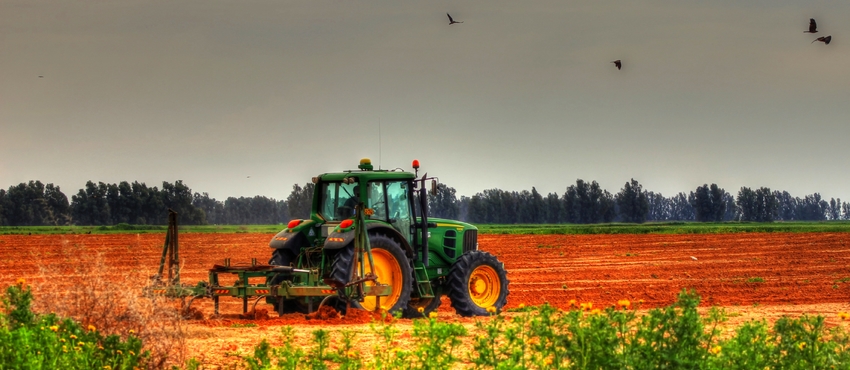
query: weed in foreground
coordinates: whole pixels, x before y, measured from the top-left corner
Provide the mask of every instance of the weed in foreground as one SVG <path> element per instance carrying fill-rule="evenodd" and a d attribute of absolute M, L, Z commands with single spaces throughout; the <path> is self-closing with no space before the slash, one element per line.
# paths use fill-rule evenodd
<path fill-rule="evenodd" d="M 588 302 L 565 311 L 547 305 L 516 308 L 510 316 L 495 314 L 477 322 L 471 334 L 461 325 L 437 321 L 435 317 L 415 320 L 407 350 L 401 348 L 399 329 L 393 320 L 372 321 L 371 328 L 377 337 L 373 357 L 368 361 L 353 349 L 354 333 L 342 334 L 341 347 L 328 351 L 330 333 L 321 330 L 313 331 L 312 347 L 304 349 L 292 347 L 291 340 L 283 340 L 282 347 L 273 347 L 265 341 L 256 347 L 254 357 L 244 359 L 250 369 L 338 368 L 343 369 L 444 369 L 469 366 L 479 369 L 666 369 L 674 368 L 707 369 L 850 369 L 850 336 L 840 327 L 828 329 L 822 317 L 781 318 L 770 328 L 765 321 L 750 321 L 737 328 L 732 336 L 721 340 L 719 325 L 727 320 L 723 310 L 714 308 L 702 317 L 697 310 L 700 298 L 694 291 L 682 291 L 673 305 L 639 314 L 628 300 L 621 300 L 614 306 L 603 309 L 593 308 Z M 458 353 L 460 343 L 471 336 L 471 351 L 465 354 Z M 292 328 L 283 330 L 291 337 Z"/>
<path fill-rule="evenodd" d="M 131 369 L 146 366 L 149 353 L 142 350 L 142 343 L 140 339 L 131 335 L 124 339 L 116 335 L 109 335 L 101 332 L 93 325 L 85 326 L 74 320 L 60 317 L 55 314 L 40 315 L 33 313 L 30 306 L 33 298 L 32 289 L 19 279 L 18 284 L 8 287 L 3 296 L 3 309 L 0 313 L 0 368 L 22 369 Z"/>
<path fill-rule="evenodd" d="M 141 293 L 149 282 L 140 261 L 133 259 L 124 262 L 123 267 L 134 273 L 127 273 L 117 280 L 106 272 L 107 266 L 103 261 L 104 256 L 93 252 L 82 245 L 69 245 L 66 241 L 61 251 L 64 262 L 60 264 L 40 262 L 40 282 L 32 286 L 37 298 L 33 302 L 34 312 L 53 312 L 62 317 L 68 317 L 86 326 L 92 325 L 105 335 L 115 335 L 121 338 L 135 337 L 141 340 L 144 345 L 143 349 L 150 353 L 147 364 L 149 368 L 159 369 L 181 364 L 185 361 L 185 328 L 177 302 L 159 297 L 142 297 Z"/>

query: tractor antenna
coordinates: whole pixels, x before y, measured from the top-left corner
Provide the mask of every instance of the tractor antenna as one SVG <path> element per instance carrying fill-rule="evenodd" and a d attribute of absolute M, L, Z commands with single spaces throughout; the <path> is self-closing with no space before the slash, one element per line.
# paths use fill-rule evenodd
<path fill-rule="evenodd" d="M 379 170 L 381 169 L 382 157 L 382 149 L 381 130 L 381 119 L 379 116 Z"/>

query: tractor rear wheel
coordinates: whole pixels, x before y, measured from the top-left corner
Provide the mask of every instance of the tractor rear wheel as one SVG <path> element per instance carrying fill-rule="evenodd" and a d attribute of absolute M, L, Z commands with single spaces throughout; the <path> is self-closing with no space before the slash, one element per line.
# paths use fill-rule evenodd
<path fill-rule="evenodd" d="M 447 279 L 448 293 L 452 305 L 460 316 L 484 316 L 489 315 L 488 308 L 493 308 L 498 313 L 506 303 L 509 292 L 507 275 L 502 263 L 494 256 L 486 252 L 476 250 L 463 254 L 452 266 Z"/>
<path fill-rule="evenodd" d="M 281 307 L 281 303 L 278 299 L 274 299 L 271 303 L 275 311 L 280 315 L 288 313 L 307 313 L 307 309 L 306 304 L 296 299 L 283 300 Z M 273 253 L 272 257 L 269 262 L 270 265 L 283 266 L 289 266 L 296 260 L 296 256 L 288 249 L 276 249 Z M 276 275 L 267 280 L 267 286 L 278 285 L 286 279 L 284 276 Z"/>
<path fill-rule="evenodd" d="M 350 306 L 375 312 L 379 301 L 380 310 L 387 311 L 392 314 L 407 307 L 412 289 L 412 269 L 404 252 L 398 243 L 391 239 L 382 235 L 370 235 L 369 237 L 374 267 L 370 265 L 368 257 L 364 252 L 364 270 L 367 274 L 372 271 L 377 277 L 377 283 L 391 286 L 391 293 L 387 296 L 383 296 L 378 299 L 374 296 L 366 296 L 363 302 L 353 300 Z M 345 283 L 349 282 L 354 256 L 354 246 L 352 242 L 350 245 L 339 250 L 334 257 L 330 278 Z M 366 281 L 363 286 L 374 286 L 376 282 Z M 340 302 L 338 310 L 344 310 L 345 302 Z M 356 267 L 359 275 L 359 266 L 355 266 Z"/>

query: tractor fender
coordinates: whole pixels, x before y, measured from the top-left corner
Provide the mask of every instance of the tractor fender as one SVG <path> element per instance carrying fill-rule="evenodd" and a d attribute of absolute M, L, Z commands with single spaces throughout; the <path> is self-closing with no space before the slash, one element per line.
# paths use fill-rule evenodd
<path fill-rule="evenodd" d="M 394 240 L 401 246 L 408 258 L 413 258 L 415 255 L 414 250 L 403 235 L 395 229 L 384 224 L 380 223 L 375 223 L 373 224 L 367 224 L 367 229 L 370 235 L 381 234 Z"/>
<path fill-rule="evenodd" d="M 414 251 L 407 241 L 397 230 L 380 223 L 370 223 L 366 228 L 369 235 L 382 234 L 398 242 L 408 257 L 414 256 Z M 346 246 L 353 242 L 355 237 L 355 230 L 351 230 L 344 232 L 331 232 L 325 242 L 323 249 L 330 250 L 337 250 Z"/>
<path fill-rule="evenodd" d="M 287 231 L 288 229 L 280 232 L 271 239 L 269 246 L 274 249 L 288 249 L 295 255 L 299 255 L 301 247 L 309 245 L 307 238 L 303 233 L 297 232 Z"/>

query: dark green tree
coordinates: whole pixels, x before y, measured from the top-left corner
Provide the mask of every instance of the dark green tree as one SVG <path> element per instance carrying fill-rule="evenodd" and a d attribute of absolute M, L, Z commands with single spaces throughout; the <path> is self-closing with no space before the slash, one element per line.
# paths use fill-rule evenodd
<path fill-rule="evenodd" d="M 205 215 L 203 211 L 194 207 L 192 203 L 194 198 L 191 189 L 182 182 L 182 180 L 177 180 L 173 185 L 163 180 L 163 187 L 160 193 L 160 197 L 164 206 L 168 209 L 174 210 L 179 216 L 179 222 L 182 224 L 201 225 L 206 224 Z"/>
<path fill-rule="evenodd" d="M 210 198 L 208 193 L 204 192 L 203 194 L 194 193 L 192 202 L 193 206 L 203 211 L 206 217 L 207 223 L 216 225 L 221 224 L 227 224 L 227 220 L 225 214 L 224 204 L 213 198 Z"/>
<path fill-rule="evenodd" d="M 644 193 L 648 202 L 648 206 L 647 221 L 665 221 L 671 219 L 671 200 L 664 197 L 662 194 L 649 191 L 644 191 Z"/>
<path fill-rule="evenodd" d="M 679 192 L 678 194 L 670 199 L 670 220 L 693 221 L 696 219 L 694 207 L 689 200 L 689 196 L 682 192 Z"/>
<path fill-rule="evenodd" d="M 67 204 L 61 203 L 64 196 L 59 189 L 51 184 L 45 185 L 39 181 L 31 181 L 27 183 L 20 183 L 19 185 L 10 187 L 8 191 L 4 193 L 2 204 L 4 223 L 13 226 L 63 225 L 67 222 L 68 215 Z"/>
<path fill-rule="evenodd" d="M 722 221 L 726 210 L 726 204 L 725 200 L 726 192 L 715 184 L 709 185 L 705 184 L 697 188 L 695 192 L 691 192 L 689 196 L 689 201 L 694 209 L 696 221 L 705 222 L 717 222 Z"/>
<path fill-rule="evenodd" d="M 7 226 L 9 225 L 7 217 L 7 212 L 11 210 L 11 203 L 7 198 L 5 189 L 0 189 L 0 226 Z"/>
<path fill-rule="evenodd" d="M 641 223 L 645 222 L 649 211 L 649 202 L 646 195 L 638 181 L 631 179 L 631 182 L 626 182 L 624 186 L 616 196 L 616 202 L 619 208 L 620 216 L 624 222 Z"/>
<path fill-rule="evenodd" d="M 428 195 L 429 207 L 429 216 L 453 219 L 456 219 L 459 213 L 459 206 L 455 189 L 444 184 L 441 183 L 437 185 L 437 190 L 436 195 Z"/>
<path fill-rule="evenodd" d="M 546 210 L 546 222 L 552 224 L 560 223 L 564 222 L 563 215 L 563 203 L 557 193 L 549 193 L 544 201 L 544 206 Z"/>
<path fill-rule="evenodd" d="M 69 225 L 71 220 L 70 207 L 69 201 L 66 195 L 62 193 L 59 186 L 55 186 L 51 183 L 49 183 L 45 186 L 44 193 L 44 197 L 47 202 L 47 205 L 53 217 L 53 225 Z"/>
<path fill-rule="evenodd" d="M 768 188 L 764 187 L 754 190 L 743 186 L 738 193 L 737 202 L 737 206 L 741 213 L 739 219 L 743 221 L 766 222 L 771 222 L 775 220 L 778 215 L 778 207 L 779 203 L 776 198 L 774 193 Z"/>
<path fill-rule="evenodd" d="M 797 203 L 797 198 L 793 197 L 786 191 L 781 192 L 777 190 L 778 191 L 774 191 L 774 197 L 777 201 L 778 205 L 778 220 L 790 221 L 796 219 Z"/>
<path fill-rule="evenodd" d="M 841 203 L 842 205 L 840 198 L 837 199 L 831 198 L 829 204 L 829 219 L 832 220 L 840 220 L 841 218 L 840 213 L 841 215 Z"/>
<path fill-rule="evenodd" d="M 315 185 L 312 183 L 307 183 L 303 188 L 297 184 L 293 184 L 293 190 L 287 198 L 286 201 L 289 216 L 293 218 L 304 219 L 309 218 L 312 207 L 312 199 Z"/>
<path fill-rule="evenodd" d="M 607 190 L 603 190 L 596 181 L 588 183 L 578 178 L 576 185 L 572 185 L 566 189 L 564 196 L 564 210 L 567 222 L 584 224 L 604 222 L 612 222 L 616 215 L 614 198 Z"/>

